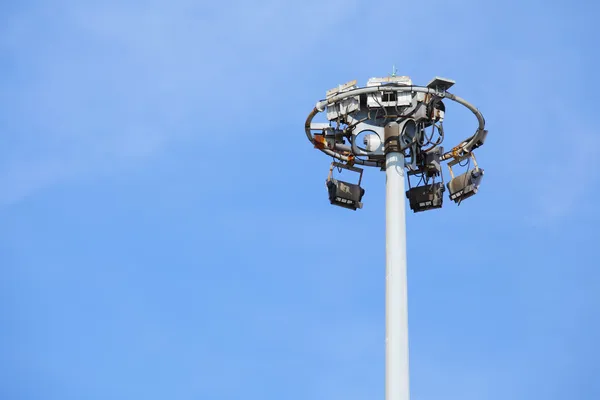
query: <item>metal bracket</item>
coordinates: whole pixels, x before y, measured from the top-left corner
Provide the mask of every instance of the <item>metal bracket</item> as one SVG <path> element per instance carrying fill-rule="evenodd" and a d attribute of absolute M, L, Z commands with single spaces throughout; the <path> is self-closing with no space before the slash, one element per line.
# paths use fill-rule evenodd
<path fill-rule="evenodd" d="M 333 171 L 335 167 L 352 171 L 358 173 L 359 173 L 359 178 L 358 183 L 359 187 L 362 181 L 363 169 L 359 168 L 349 165 L 333 161 L 331 164 L 328 176 L 328 180 L 332 179 Z"/>
<path fill-rule="evenodd" d="M 447 163 L 450 173 L 452 180 L 455 177 L 453 172 L 452 167 L 468 158 L 472 158 L 473 164 L 475 168 L 473 169 L 479 169 L 474 153 L 470 152 L 460 156 L 456 157 L 451 161 Z"/>

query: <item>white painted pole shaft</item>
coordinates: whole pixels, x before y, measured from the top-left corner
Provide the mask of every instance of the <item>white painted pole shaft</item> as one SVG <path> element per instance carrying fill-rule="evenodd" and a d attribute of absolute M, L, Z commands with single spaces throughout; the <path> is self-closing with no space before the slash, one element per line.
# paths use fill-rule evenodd
<path fill-rule="evenodd" d="M 405 192 L 404 171 L 404 159 L 403 154 L 396 152 L 391 152 L 386 155 L 386 314 L 386 353 L 385 400 L 409 400 L 409 363 L 408 340 L 408 312 L 407 295 L 406 238 Z"/>

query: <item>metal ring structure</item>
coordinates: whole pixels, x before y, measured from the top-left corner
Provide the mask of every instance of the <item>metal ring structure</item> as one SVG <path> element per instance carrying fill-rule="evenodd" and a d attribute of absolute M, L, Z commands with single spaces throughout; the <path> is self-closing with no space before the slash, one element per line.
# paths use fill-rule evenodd
<path fill-rule="evenodd" d="M 335 95 L 325 100 L 319 101 L 308 116 L 305 125 L 305 131 L 308 139 L 314 146 L 314 139 L 311 133 L 311 123 L 314 117 L 320 112 L 325 111 L 326 107 L 346 99 L 364 94 L 369 94 L 381 92 L 399 92 L 422 93 L 434 95 L 442 98 L 446 98 L 461 104 L 475 114 L 478 121 L 478 128 L 475 134 L 461 142 L 451 150 L 443 154 L 440 160 L 446 160 L 470 152 L 470 148 L 474 145 L 479 132 L 483 132 L 485 128 L 485 119 L 479 110 L 473 105 L 460 97 L 446 91 L 441 91 L 427 87 L 411 85 L 401 85 L 387 84 L 383 85 L 352 89 Z M 349 157 L 327 148 L 318 148 L 323 152 L 328 155 L 342 161 L 350 161 Z M 369 166 L 379 166 L 378 162 L 354 158 L 352 162 L 358 164 Z"/>

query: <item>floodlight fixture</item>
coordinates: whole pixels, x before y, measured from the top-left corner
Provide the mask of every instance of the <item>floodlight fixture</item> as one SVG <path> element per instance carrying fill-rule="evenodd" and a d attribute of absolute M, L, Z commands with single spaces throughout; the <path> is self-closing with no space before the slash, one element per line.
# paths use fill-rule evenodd
<path fill-rule="evenodd" d="M 443 193 L 445 189 L 443 183 L 439 182 L 421 186 L 417 186 L 408 190 L 405 195 L 409 200 L 409 204 L 412 211 L 416 213 L 433 209 L 441 208 L 443 201 Z"/>
<path fill-rule="evenodd" d="M 452 179 L 448 183 L 450 198 L 452 200 L 459 204 L 464 200 L 475 195 L 478 191 L 479 186 L 485 170 L 479 168 L 475 168 L 464 173 Z"/>
<path fill-rule="evenodd" d="M 484 173 L 483 169 L 479 168 L 477 161 L 473 153 L 468 153 L 470 154 L 458 158 L 448 163 L 448 167 L 450 172 L 451 178 L 447 185 L 450 199 L 459 204 L 464 200 L 475 195 L 478 191 Z M 453 167 L 458 164 L 466 161 L 466 165 L 467 171 L 457 176 L 454 175 Z M 469 169 L 472 161 L 474 169 Z"/>
<path fill-rule="evenodd" d="M 328 177 L 326 183 L 330 204 L 336 205 L 348 209 L 355 210 L 362 207 L 362 197 L 364 196 L 365 190 L 360 185 L 362 178 L 362 169 L 335 162 L 334 161 L 331 165 Z M 333 178 L 333 174 L 334 168 L 344 169 L 359 173 L 359 179 L 357 184 L 354 184 Z"/>

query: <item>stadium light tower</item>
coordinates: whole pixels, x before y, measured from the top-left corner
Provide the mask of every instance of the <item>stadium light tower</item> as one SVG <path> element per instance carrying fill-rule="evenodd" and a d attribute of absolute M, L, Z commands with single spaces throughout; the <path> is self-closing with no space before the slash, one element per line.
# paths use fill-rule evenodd
<path fill-rule="evenodd" d="M 415 213 L 442 207 L 443 193 L 447 186 L 450 199 L 458 204 L 477 193 L 484 172 L 477 164 L 473 151 L 484 143 L 487 133 L 483 116 L 472 104 L 446 91 L 456 82 L 436 76 L 427 86 L 414 86 L 408 76 L 396 76 L 395 71 L 390 77 L 369 79 L 365 87 L 358 87 L 355 80 L 327 91 L 325 99 L 318 102 L 306 120 L 305 129 L 307 137 L 314 147 L 337 160 L 332 163 L 326 183 L 330 203 L 352 210 L 362 208 L 362 198 L 365 192 L 361 186 L 362 170 L 357 165 L 377 167 L 386 172 L 386 341 L 385 400 L 409 400 L 408 316 L 407 295 L 405 204 L 404 196 L 408 197 L 410 209 Z M 479 124 L 474 134 L 445 152 L 441 145 L 444 140 L 443 122 L 445 113 L 444 99 L 455 101 L 473 112 Z M 335 167 L 357 172 L 361 176 L 357 185 L 333 178 Z M 441 165 L 447 161 L 451 179 L 445 186 Z M 328 123 L 313 122 L 313 118 L 320 112 L 325 112 Z M 453 168 L 457 165 L 465 169 L 465 173 L 455 176 Z M 409 188 L 405 193 L 405 177 Z"/>

